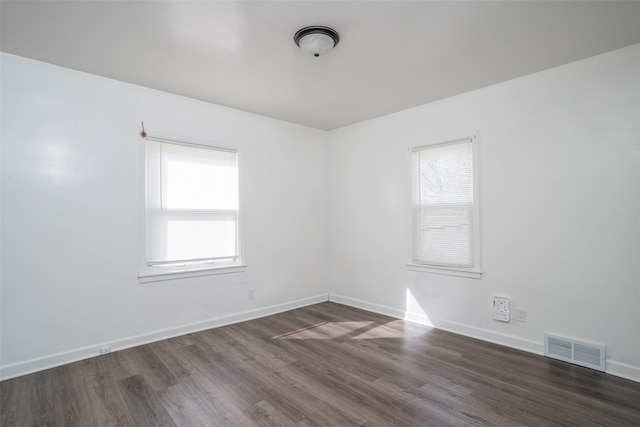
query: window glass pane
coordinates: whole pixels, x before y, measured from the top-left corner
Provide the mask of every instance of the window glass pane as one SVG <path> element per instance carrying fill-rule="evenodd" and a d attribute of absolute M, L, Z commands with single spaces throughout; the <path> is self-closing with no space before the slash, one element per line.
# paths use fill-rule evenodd
<path fill-rule="evenodd" d="M 412 212 L 412 263 L 419 264 L 468 268 L 473 267 L 473 223 L 474 201 L 472 144 L 469 139 L 452 143 L 422 148 L 413 152 L 414 170 L 414 206 Z"/>
<path fill-rule="evenodd" d="M 420 209 L 421 222 L 419 244 L 417 248 L 419 258 L 431 264 L 467 267 L 472 266 L 471 225 L 472 211 L 471 207 L 424 207 Z"/>
<path fill-rule="evenodd" d="M 238 259 L 238 178 L 237 155 L 236 151 L 186 145 L 147 139 L 146 152 L 146 180 L 147 264 L 151 265 L 224 258 Z"/>
<path fill-rule="evenodd" d="M 184 220 L 176 221 L 171 220 L 166 222 L 167 230 L 167 259 L 184 260 L 214 258 L 224 257 L 235 254 L 235 234 L 236 224 L 235 220 L 203 221 Z"/>
<path fill-rule="evenodd" d="M 420 204 L 448 204 L 473 203 L 473 170 L 471 142 L 450 144 L 422 150 L 418 152 L 419 158 L 419 172 Z"/>
<path fill-rule="evenodd" d="M 162 162 L 163 168 L 162 178 L 163 208 L 168 209 L 237 209 L 238 201 L 238 178 L 235 153 L 219 151 L 212 154 L 210 150 L 164 144 L 162 152 L 163 156 Z"/>

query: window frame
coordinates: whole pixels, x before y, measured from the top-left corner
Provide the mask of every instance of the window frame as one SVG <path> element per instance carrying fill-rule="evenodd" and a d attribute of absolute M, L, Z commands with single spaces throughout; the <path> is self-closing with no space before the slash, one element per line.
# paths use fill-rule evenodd
<path fill-rule="evenodd" d="M 171 136 L 147 133 L 138 147 L 139 168 L 138 179 L 138 278 L 140 283 L 144 283 L 203 276 L 234 273 L 246 271 L 246 264 L 244 255 L 243 234 L 243 169 L 242 154 L 239 149 L 207 141 L 179 138 Z M 186 262 L 181 264 L 161 263 L 154 265 L 149 265 L 147 261 L 147 193 L 146 171 L 147 167 L 146 148 L 147 140 L 163 143 L 168 143 L 204 149 L 231 151 L 235 152 L 237 156 L 238 180 L 238 201 L 236 233 L 237 245 L 237 261 L 233 263 L 222 261 L 217 265 L 209 260 L 204 261 Z"/>
<path fill-rule="evenodd" d="M 481 221 L 480 208 L 481 204 L 480 193 L 480 184 L 479 139 L 477 133 L 471 133 L 458 137 L 438 140 L 424 144 L 408 147 L 408 158 L 410 187 L 409 232 L 409 262 L 405 265 L 409 270 L 413 271 L 478 279 L 482 278 L 481 259 Z M 413 225 L 414 195 L 416 191 L 416 170 L 414 166 L 414 153 L 426 149 L 453 144 L 465 141 L 471 141 L 472 152 L 473 184 L 472 231 L 471 237 L 472 267 L 437 265 L 439 264 L 418 264 L 413 261 Z"/>

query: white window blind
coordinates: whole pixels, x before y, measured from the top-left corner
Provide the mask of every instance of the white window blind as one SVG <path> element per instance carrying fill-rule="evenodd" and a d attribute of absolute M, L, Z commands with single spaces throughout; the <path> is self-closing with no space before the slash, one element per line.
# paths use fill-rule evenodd
<path fill-rule="evenodd" d="M 146 245 L 147 265 L 152 266 L 185 263 L 197 263 L 201 264 L 221 260 L 228 260 L 231 264 L 238 260 L 238 160 L 237 151 L 184 144 L 170 141 L 147 138 L 145 144 L 146 172 Z"/>
<path fill-rule="evenodd" d="M 448 143 L 418 148 L 413 150 L 413 182 L 412 237 L 412 263 L 418 265 L 470 268 L 474 267 L 473 239 L 474 197 L 473 150 L 471 138 Z"/>

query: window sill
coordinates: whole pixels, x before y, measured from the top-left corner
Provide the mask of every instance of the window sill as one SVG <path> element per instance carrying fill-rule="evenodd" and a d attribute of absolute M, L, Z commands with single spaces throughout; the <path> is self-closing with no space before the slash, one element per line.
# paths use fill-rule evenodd
<path fill-rule="evenodd" d="M 170 280 L 212 275 L 227 274 L 244 272 L 248 266 L 244 265 L 232 265 L 230 266 L 225 266 L 209 268 L 195 269 L 184 271 L 156 272 L 146 272 L 138 275 L 139 281 L 141 283 L 145 283 Z"/>
<path fill-rule="evenodd" d="M 407 268 L 411 271 L 445 275 L 469 278 L 480 279 L 482 275 L 482 271 L 478 270 L 470 269 L 453 268 L 447 267 L 430 266 L 411 264 L 407 264 Z"/>

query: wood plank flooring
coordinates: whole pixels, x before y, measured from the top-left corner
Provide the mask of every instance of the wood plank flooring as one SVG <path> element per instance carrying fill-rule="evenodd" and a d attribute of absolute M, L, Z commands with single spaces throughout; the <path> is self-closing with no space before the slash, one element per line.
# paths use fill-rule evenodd
<path fill-rule="evenodd" d="M 0 383 L 1 426 L 415 426 L 640 426 L 640 384 L 565 363 L 333 303 L 324 303 L 268 317 L 182 336 L 97 357 Z"/>

